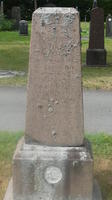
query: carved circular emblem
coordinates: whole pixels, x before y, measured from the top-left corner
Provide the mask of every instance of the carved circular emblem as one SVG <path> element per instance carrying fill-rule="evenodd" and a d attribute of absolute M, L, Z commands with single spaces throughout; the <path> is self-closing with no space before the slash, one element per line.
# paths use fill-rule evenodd
<path fill-rule="evenodd" d="M 108 21 L 111 22 L 112 20 L 112 18 L 109 18 Z"/>
<path fill-rule="evenodd" d="M 45 180 L 50 184 L 55 184 L 61 181 L 62 177 L 62 173 L 60 169 L 56 167 L 52 166 L 50 167 L 48 167 L 45 172 Z"/>

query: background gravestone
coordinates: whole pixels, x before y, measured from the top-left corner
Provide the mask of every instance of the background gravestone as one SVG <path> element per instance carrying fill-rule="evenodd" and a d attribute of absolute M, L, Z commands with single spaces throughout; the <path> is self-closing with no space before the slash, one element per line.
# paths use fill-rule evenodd
<path fill-rule="evenodd" d="M 21 12 L 20 7 L 13 7 L 12 10 L 11 14 L 12 12 L 11 16 L 12 14 L 12 18 L 14 21 L 14 28 L 15 30 L 19 30 L 19 22 L 21 19 Z"/>
<path fill-rule="evenodd" d="M 44 4 L 43 7 L 56 7 L 56 5 L 52 3 L 46 3 L 48 4 Z"/>
<path fill-rule="evenodd" d="M 19 23 L 19 31 L 20 35 L 26 35 L 27 37 L 28 33 L 28 22 L 25 20 L 21 20 Z"/>
<path fill-rule="evenodd" d="M 93 8 L 96 8 L 97 6 L 97 0 L 94 0 L 93 3 Z"/>
<path fill-rule="evenodd" d="M 108 37 L 112 37 L 112 18 L 111 14 L 109 14 L 106 19 L 106 36 Z"/>
<path fill-rule="evenodd" d="M 105 66 L 106 64 L 106 50 L 104 48 L 104 12 L 102 8 L 95 7 L 97 8 L 93 8 L 91 12 L 91 16 L 90 31 L 89 43 L 89 47 L 87 51 L 87 55 L 86 60 L 87 65 L 92 66 Z"/>
<path fill-rule="evenodd" d="M 51 0 L 47 0 L 45 4 L 44 3 L 43 7 L 56 7 L 55 3 Z"/>

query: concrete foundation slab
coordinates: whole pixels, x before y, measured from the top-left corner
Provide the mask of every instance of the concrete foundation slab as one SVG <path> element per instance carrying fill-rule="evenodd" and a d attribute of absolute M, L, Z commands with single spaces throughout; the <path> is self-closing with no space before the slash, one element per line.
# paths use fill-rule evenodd
<path fill-rule="evenodd" d="M 100 188 L 96 180 L 94 182 L 93 196 L 93 200 L 103 200 L 102 197 L 101 193 Z M 13 188 L 11 187 L 13 187 L 12 180 L 11 178 L 11 180 L 8 187 L 5 195 L 4 200 L 13 200 L 13 196 L 12 192 Z"/>

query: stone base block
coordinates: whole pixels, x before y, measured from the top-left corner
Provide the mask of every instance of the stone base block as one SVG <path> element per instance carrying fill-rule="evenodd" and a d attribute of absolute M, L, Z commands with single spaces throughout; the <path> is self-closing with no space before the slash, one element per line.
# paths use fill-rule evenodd
<path fill-rule="evenodd" d="M 106 33 L 106 37 L 108 37 L 112 38 L 112 32 L 110 33 Z"/>
<path fill-rule="evenodd" d="M 107 54 L 105 49 L 88 49 L 87 51 L 86 60 L 86 64 L 89 66 L 100 66 L 98 67 L 102 66 L 106 66 L 106 56 Z"/>
<path fill-rule="evenodd" d="M 102 200 L 102 197 L 99 185 L 98 185 L 97 181 L 94 181 L 93 192 L 93 196 L 92 200 Z M 5 195 L 4 200 L 13 200 L 13 191 L 12 193 L 13 189 L 13 187 L 12 178 L 9 184 Z"/>
<path fill-rule="evenodd" d="M 14 157 L 13 162 L 13 199 L 16 200 L 75 200 L 93 200 L 93 159 L 91 153 L 90 146 L 86 141 L 84 146 L 80 147 L 56 147 L 36 145 L 25 144 L 24 142 L 20 142 L 17 147 Z"/>

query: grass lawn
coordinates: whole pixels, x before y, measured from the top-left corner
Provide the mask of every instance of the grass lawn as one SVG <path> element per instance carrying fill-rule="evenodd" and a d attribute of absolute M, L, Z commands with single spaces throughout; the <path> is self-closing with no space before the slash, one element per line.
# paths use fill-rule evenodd
<path fill-rule="evenodd" d="M 20 36 L 18 32 L 0 32 L 0 70 L 12 70 L 23 71 L 27 72 L 28 70 L 29 50 L 30 39 L 31 31 L 31 23 L 29 23 L 29 35 L 28 37 L 24 36 Z M 107 51 L 107 67 L 83 67 L 83 83 L 84 87 L 88 88 L 101 89 L 111 90 L 112 88 L 112 39 L 105 38 L 105 44 Z M 82 22 L 81 24 L 82 32 L 82 64 L 85 65 L 86 59 L 86 50 L 88 47 L 89 27 L 89 23 L 86 23 Z M 16 78 L 0 79 L 0 85 L 26 85 L 26 81 L 27 79 L 26 77 L 20 78 L 21 77 L 16 77 Z"/>
<path fill-rule="evenodd" d="M 107 135 L 103 134 L 99 134 L 95 135 L 87 135 L 86 137 L 91 141 L 93 145 L 94 159 L 95 159 L 94 166 L 94 176 L 96 177 L 100 184 L 103 195 L 103 199 L 106 200 L 112 200 L 112 136 Z M 8 183 L 10 179 L 12 173 L 11 168 L 12 158 L 14 151 L 16 147 L 17 142 L 23 134 L 21 133 L 15 133 L 15 134 L 4 132 L 0 132 L 0 200 L 2 200 Z"/>
<path fill-rule="evenodd" d="M 8 184 L 9 181 L 12 173 L 11 168 L 12 159 L 13 153 L 16 147 L 17 142 L 21 136 L 23 134 L 21 133 L 12 134 L 5 132 L 0 132 L 0 200 L 2 200 L 4 195 L 4 193 Z"/>
<path fill-rule="evenodd" d="M 27 82 L 27 76 L 26 75 L 21 77 L 18 76 L 10 78 L 1 78 L 0 81 L 0 86 L 17 86 L 17 87 L 21 86 L 25 86 Z"/>
<path fill-rule="evenodd" d="M 19 36 L 18 32 L 0 32 L 0 69 L 7 70 L 28 71 L 27 70 L 28 66 L 29 48 L 29 42 L 30 36 L 27 37 L 23 36 Z"/>
<path fill-rule="evenodd" d="M 18 32 L 11 31 L 11 32 L 8 31 L 4 32 L 0 32 L 0 70 L 12 70 L 23 71 L 27 71 L 28 68 L 29 52 L 30 35 L 31 29 L 31 25 L 29 22 L 29 36 L 20 36 Z"/>

